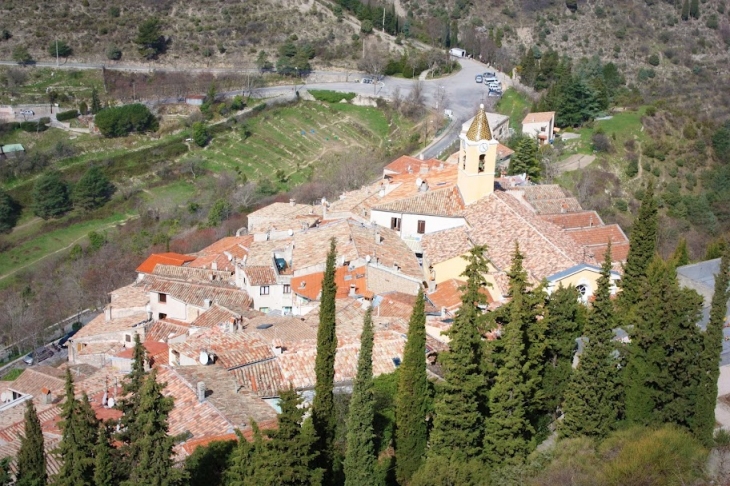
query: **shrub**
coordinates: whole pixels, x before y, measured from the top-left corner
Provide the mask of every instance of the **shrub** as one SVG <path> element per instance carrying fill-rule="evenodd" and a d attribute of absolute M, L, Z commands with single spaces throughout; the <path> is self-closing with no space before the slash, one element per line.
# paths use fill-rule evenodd
<path fill-rule="evenodd" d="M 660 64 L 660 60 L 658 55 L 656 54 L 651 54 L 647 59 L 647 63 L 653 66 L 657 66 Z"/>
<path fill-rule="evenodd" d="M 19 128 L 25 132 L 34 133 L 41 132 L 47 130 L 49 127 L 40 121 L 38 122 L 30 121 L 29 121 L 19 123 Z"/>
<path fill-rule="evenodd" d="M 711 29 L 718 29 L 719 24 L 717 15 L 716 14 L 712 14 L 707 20 L 706 22 L 706 26 Z"/>
<path fill-rule="evenodd" d="M 57 113 L 56 117 L 58 121 L 64 121 L 73 119 L 78 117 L 80 115 L 79 114 L 78 110 L 74 109 L 62 112 Z"/>
<path fill-rule="evenodd" d="M 120 60 L 122 56 L 122 51 L 117 46 L 112 44 L 107 47 L 106 51 L 106 55 L 109 60 Z"/>
<path fill-rule="evenodd" d="M 372 33 L 373 29 L 373 24 L 371 23 L 373 22 L 368 19 L 361 21 L 361 27 L 360 29 L 362 33 L 368 34 Z"/>
<path fill-rule="evenodd" d="M 310 90 L 309 92 L 317 101 L 321 101 L 331 103 L 337 103 L 344 99 L 348 101 L 353 99 L 357 95 L 351 92 L 343 93 L 334 91 L 326 90 Z"/>
<path fill-rule="evenodd" d="M 203 147 L 207 144 L 210 138 L 206 127 L 203 122 L 197 122 L 192 125 L 192 137 L 197 146 Z"/>
<path fill-rule="evenodd" d="M 641 81 L 645 81 L 649 79 L 653 78 L 656 76 L 656 72 L 652 69 L 641 68 L 638 73 L 638 79 Z"/>
<path fill-rule="evenodd" d="M 626 200 L 622 199 L 616 199 L 614 202 L 614 206 L 620 211 L 625 213 L 628 209 L 628 204 Z"/>
<path fill-rule="evenodd" d="M 74 50 L 70 47 L 67 43 L 63 41 L 54 41 L 49 44 L 48 48 L 48 52 L 51 57 L 55 57 L 57 56 L 66 58 L 72 55 Z"/>
<path fill-rule="evenodd" d="M 601 133 L 594 133 L 592 137 L 592 141 L 593 149 L 598 152 L 604 152 L 609 153 L 613 151 L 613 146 L 610 139 L 605 134 Z"/>
<path fill-rule="evenodd" d="M 124 136 L 133 131 L 139 132 L 154 131 L 159 128 L 159 124 L 157 120 L 147 107 L 141 104 L 131 104 L 122 106 L 102 109 L 95 117 L 95 122 L 97 127 L 104 136 L 109 137 L 117 137 Z"/>

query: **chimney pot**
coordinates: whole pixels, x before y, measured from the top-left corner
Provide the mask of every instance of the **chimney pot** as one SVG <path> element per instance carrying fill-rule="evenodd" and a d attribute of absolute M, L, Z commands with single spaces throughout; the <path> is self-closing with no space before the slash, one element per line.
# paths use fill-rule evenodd
<path fill-rule="evenodd" d="M 197 389 L 198 401 L 201 403 L 205 401 L 206 389 L 205 383 L 201 381 L 197 383 Z"/>

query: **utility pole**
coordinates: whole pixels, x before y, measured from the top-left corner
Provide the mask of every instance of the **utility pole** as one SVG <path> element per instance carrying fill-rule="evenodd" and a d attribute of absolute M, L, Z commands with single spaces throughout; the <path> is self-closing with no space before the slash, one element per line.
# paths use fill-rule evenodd
<path fill-rule="evenodd" d="M 383 6 L 383 19 L 382 23 L 383 27 L 383 31 L 385 34 L 385 15 L 386 9 L 385 11 L 385 6 Z"/>
<path fill-rule="evenodd" d="M 59 56 L 58 45 L 58 41 L 57 38 L 55 41 L 56 51 L 57 65 L 57 69 L 59 66 Z"/>

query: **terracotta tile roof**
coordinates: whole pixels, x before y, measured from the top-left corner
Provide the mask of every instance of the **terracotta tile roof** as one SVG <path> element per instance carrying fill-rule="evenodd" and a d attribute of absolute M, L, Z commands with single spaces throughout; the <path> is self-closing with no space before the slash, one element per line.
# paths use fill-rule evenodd
<path fill-rule="evenodd" d="M 380 317 L 395 317 L 403 319 L 407 321 L 410 319 L 413 309 L 415 305 L 417 296 L 407 294 L 400 292 L 387 292 L 377 296 L 373 303 L 375 307 L 374 313 Z M 428 315 L 440 311 L 427 300 L 425 303 L 425 311 Z"/>
<path fill-rule="evenodd" d="M 626 243 L 612 244 L 612 258 L 613 262 L 625 262 L 627 258 L 629 250 L 629 244 L 627 241 Z M 605 256 L 605 252 L 607 249 L 607 245 L 600 245 L 602 246 L 591 247 L 590 250 L 593 254 L 596 261 L 602 263 Z M 616 269 L 620 271 L 622 269 Z"/>
<path fill-rule="evenodd" d="M 553 184 L 543 184 L 541 185 L 536 185 L 516 186 L 509 189 L 509 193 L 518 199 L 524 200 L 533 209 L 536 214 L 549 214 L 579 212 L 583 211 L 578 201 L 560 186 Z"/>
<path fill-rule="evenodd" d="M 409 173 L 409 168 L 411 173 L 418 173 L 422 165 L 428 166 L 429 170 L 437 167 L 443 164 L 443 162 L 437 159 L 422 160 L 418 158 L 407 155 L 403 155 L 398 158 L 384 167 L 384 173 L 389 174 L 400 174 Z"/>
<path fill-rule="evenodd" d="M 458 227 L 423 235 L 421 241 L 424 256 L 430 264 L 440 263 L 453 258 L 463 255 L 471 249 L 473 244 L 465 227 Z"/>
<path fill-rule="evenodd" d="M 505 145 L 499 143 L 497 147 L 497 155 L 499 159 L 503 159 L 510 156 L 514 154 L 514 150 L 511 149 Z"/>
<path fill-rule="evenodd" d="M 458 175 L 458 168 L 456 164 L 448 164 L 441 168 L 440 166 L 430 170 L 425 175 L 417 171 L 413 173 L 406 173 L 394 176 L 391 180 L 382 182 L 385 195 L 381 198 L 379 194 L 376 194 L 367 201 L 368 206 L 373 207 L 407 198 L 421 194 L 419 191 L 420 186 L 416 184 L 418 179 L 427 183 L 431 191 L 456 186 Z"/>
<path fill-rule="evenodd" d="M 194 261 L 195 256 L 169 252 L 168 253 L 152 254 L 136 269 L 137 272 L 142 273 L 152 273 L 155 267 L 159 263 L 169 265 L 181 266 L 188 262 Z"/>
<path fill-rule="evenodd" d="M 253 212 L 248 215 L 248 228 L 251 233 L 263 233 L 274 230 L 286 230 L 290 229 L 297 231 L 315 224 L 322 217 L 322 210 L 320 205 L 297 204 L 293 205 L 281 202 L 283 203 L 273 203 L 265 207 Z"/>
<path fill-rule="evenodd" d="M 594 226 L 602 226 L 604 223 L 596 211 L 580 211 L 582 212 L 562 213 L 539 216 L 546 221 L 550 222 L 562 228 L 567 229 L 582 228 Z"/>
<path fill-rule="evenodd" d="M 155 367 L 168 364 L 169 354 L 169 348 L 166 343 L 150 340 L 145 340 L 142 344 L 147 352 L 147 356 L 149 357 L 151 366 Z M 115 357 L 123 359 L 132 360 L 134 353 L 134 348 L 127 348 L 116 354 Z"/>
<path fill-rule="evenodd" d="M 239 251 L 236 249 L 244 248 L 248 248 L 253 241 L 253 235 L 245 235 L 243 236 L 231 236 L 223 238 L 197 252 L 197 256 L 199 257 L 211 255 L 218 255 L 230 250 Z"/>
<path fill-rule="evenodd" d="M 35 396 L 40 396 L 41 390 L 45 389 L 51 391 L 53 395 L 58 396 L 64 393 L 65 376 L 65 372 L 53 367 L 41 365 L 38 365 L 28 368 L 15 380 L 8 384 L 9 389 L 25 395 L 28 394 Z"/>
<path fill-rule="evenodd" d="M 79 343 L 82 348 L 76 351 L 76 356 L 106 355 L 111 357 L 125 347 L 124 345 L 118 341 L 91 341 Z"/>
<path fill-rule="evenodd" d="M 244 366 L 233 371 L 239 387 L 255 395 L 263 397 L 274 397 L 279 396 L 279 391 L 287 389 L 290 383 L 284 381 L 280 367 L 275 358 L 265 361 Z"/>
<path fill-rule="evenodd" d="M 527 123 L 536 123 L 547 122 L 555 118 L 555 112 L 531 112 L 526 115 L 522 122 L 523 125 Z"/>
<path fill-rule="evenodd" d="M 204 366 L 194 366 L 178 367 L 173 370 L 187 385 L 191 391 L 196 390 L 197 383 L 204 382 L 207 391 L 205 403 L 217 410 L 232 426 L 218 433 L 230 433 L 234 428 L 245 429 L 249 427 L 251 419 L 256 420 L 259 424 L 276 419 L 276 412 L 258 396 L 245 390 L 239 389 L 236 378 L 233 373 L 214 365 Z M 212 431 L 206 434 L 194 434 L 195 438 L 213 435 Z M 188 421 L 195 418 L 188 416 Z"/>
<path fill-rule="evenodd" d="M 258 266 L 246 265 L 241 268 L 248 278 L 249 285 L 256 286 L 275 285 L 277 282 L 277 273 L 271 265 L 263 266 Z"/>
<path fill-rule="evenodd" d="M 190 328 L 190 324 L 183 325 L 179 323 L 175 323 L 171 322 L 167 319 L 163 319 L 154 322 L 146 329 L 145 336 L 146 341 L 166 342 L 170 339 L 187 334 Z"/>
<path fill-rule="evenodd" d="M 110 302 L 114 307 L 121 308 L 145 307 L 149 302 L 149 295 L 144 290 L 133 284 L 130 284 L 110 292 Z"/>
<path fill-rule="evenodd" d="M 203 268 L 185 267 L 157 264 L 152 274 L 158 276 L 194 283 L 200 283 L 207 284 L 219 282 L 226 282 L 233 285 L 235 267 L 231 264 L 231 270 L 215 270 Z"/>
<path fill-rule="evenodd" d="M 197 327 L 208 328 L 230 322 L 241 317 L 241 315 L 231 311 L 216 304 L 213 304 L 210 309 L 207 310 L 203 313 L 191 323 L 191 326 Z"/>
<path fill-rule="evenodd" d="M 60 442 L 60 437 L 54 434 L 44 433 L 44 450 L 46 458 L 46 471 L 49 476 L 57 475 L 61 468 L 61 462 L 55 452 Z M 10 464 L 10 471 L 13 475 L 17 474 L 17 459 L 15 459 L 21 447 L 21 440 L 18 438 L 10 442 L 0 443 L 0 457 L 9 457 L 14 458 Z"/>
<path fill-rule="evenodd" d="M 355 285 L 355 292 L 360 295 L 367 290 L 367 277 L 366 279 L 367 266 L 363 266 L 351 269 L 347 266 L 338 266 L 335 271 L 335 282 L 337 286 L 337 291 L 336 298 L 346 298 L 349 294 L 351 285 Z M 310 300 L 319 300 L 324 276 L 324 272 L 317 272 L 297 277 L 292 277 L 291 282 L 291 288 L 294 293 Z"/>
<path fill-rule="evenodd" d="M 541 200 L 530 202 L 537 215 L 548 214 L 553 214 L 567 212 L 573 212 L 582 211 L 582 208 L 576 198 L 572 197 L 561 198 L 563 199 Z"/>
<path fill-rule="evenodd" d="M 245 291 L 237 289 L 218 286 L 197 284 L 177 281 L 154 276 L 147 276 L 138 284 L 143 286 L 147 292 L 165 293 L 171 297 L 200 308 L 206 308 L 206 299 L 234 312 L 242 313 L 251 306 L 252 300 Z"/>
<path fill-rule="evenodd" d="M 614 224 L 600 226 L 595 226 L 587 228 L 577 229 L 567 231 L 567 234 L 575 240 L 577 244 L 585 246 L 602 245 L 606 245 L 609 240 L 614 244 L 628 243 L 628 239 L 618 224 Z"/>
<path fill-rule="evenodd" d="M 283 344 L 295 342 L 308 339 L 316 339 L 318 324 L 317 320 L 306 319 L 301 317 L 279 316 L 261 316 L 250 320 L 245 323 L 245 332 L 250 334 L 265 343 L 272 343 L 277 340 Z"/>
<path fill-rule="evenodd" d="M 196 253 L 197 257 L 194 261 L 189 263 L 188 267 L 203 268 L 215 268 L 219 270 L 235 271 L 232 259 L 241 260 L 243 256 L 248 254 L 250 246 L 253 241 L 253 235 L 237 236 L 225 237 L 200 251 Z"/>
<path fill-rule="evenodd" d="M 378 205 L 373 207 L 374 210 L 391 212 L 441 216 L 457 216 L 464 208 L 464 204 L 460 194 L 457 188 L 452 186 L 441 189 L 431 187 L 428 191 L 419 193 L 410 197 Z"/>
<path fill-rule="evenodd" d="M 188 440 L 182 446 L 187 455 L 191 455 L 199 447 L 209 446 L 213 442 L 221 442 L 238 441 L 238 435 L 234 433 L 226 433 L 228 434 L 214 435 Z"/>
<path fill-rule="evenodd" d="M 462 294 L 460 288 L 466 285 L 465 281 L 457 279 L 450 279 L 438 284 L 435 291 L 426 294 L 427 299 L 432 302 L 433 306 L 439 309 L 443 308 L 452 313 L 460 307 Z M 487 304 L 493 304 L 494 300 L 489 291 L 492 289 L 483 288 L 480 292 L 486 296 Z"/>
<path fill-rule="evenodd" d="M 285 252 L 292 242 L 292 238 L 286 238 L 286 239 L 263 241 L 256 241 L 252 243 L 247 257 L 245 261 L 245 265 L 250 266 L 272 266 L 273 264 L 274 252 Z"/>
<path fill-rule="evenodd" d="M 242 331 L 226 331 L 218 326 L 202 330 L 190 336 L 184 342 L 171 344 L 170 349 L 197 361 L 201 350 L 205 350 L 215 355 L 215 363 L 227 369 L 234 369 L 238 367 L 272 358 L 274 354 L 270 345 L 261 341 L 248 332 Z"/>
<path fill-rule="evenodd" d="M 148 321 L 148 312 L 138 312 L 128 316 L 115 318 L 107 321 L 104 313 L 100 314 L 78 331 L 72 338 L 73 342 L 86 337 L 95 336 L 106 334 L 115 333 L 131 329 Z"/>
<path fill-rule="evenodd" d="M 343 257 L 345 262 L 350 262 L 370 256 L 372 261 L 391 268 L 397 263 L 400 268 L 400 272 L 408 276 L 421 279 L 422 271 L 414 254 L 400 238 L 397 233 L 389 229 L 379 227 L 376 232 L 380 234 L 380 245 L 375 242 L 376 229 L 369 225 L 365 225 L 351 220 L 341 220 L 295 235 L 295 241 L 292 259 L 292 266 L 296 276 L 299 273 L 311 273 L 306 271 L 309 267 L 316 267 L 313 271 L 323 271 L 329 247 L 328 243 L 331 238 L 335 238 L 338 259 Z"/>

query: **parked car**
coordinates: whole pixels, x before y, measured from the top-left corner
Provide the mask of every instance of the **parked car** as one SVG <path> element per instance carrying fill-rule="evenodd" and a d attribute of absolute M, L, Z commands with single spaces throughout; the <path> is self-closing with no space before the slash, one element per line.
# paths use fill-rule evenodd
<path fill-rule="evenodd" d="M 481 75 L 476 75 L 475 79 L 476 83 L 477 83 L 481 84 L 483 81 L 483 76 Z"/>
<path fill-rule="evenodd" d="M 366 78 L 362 78 L 361 83 L 364 84 L 371 84 L 373 83 L 373 79 L 368 77 L 364 77 Z"/>
<path fill-rule="evenodd" d="M 489 89 L 487 97 L 501 97 L 502 95 L 502 91 L 490 90 Z"/>
<path fill-rule="evenodd" d="M 50 348 L 44 346 L 36 349 L 24 357 L 23 361 L 28 365 L 36 364 L 46 360 L 54 355 L 54 351 Z"/>
<path fill-rule="evenodd" d="M 20 110 L 20 113 L 21 115 L 34 116 L 35 114 L 33 110 Z"/>
<path fill-rule="evenodd" d="M 483 77 L 485 85 L 486 84 L 495 82 L 499 82 L 499 80 L 497 77 L 493 76 L 485 76 Z"/>

